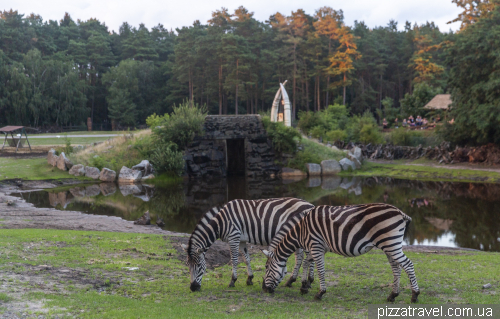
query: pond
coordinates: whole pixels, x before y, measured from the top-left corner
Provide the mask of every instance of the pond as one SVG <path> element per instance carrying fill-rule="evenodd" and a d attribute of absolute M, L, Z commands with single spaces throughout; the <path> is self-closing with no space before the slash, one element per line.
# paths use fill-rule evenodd
<path fill-rule="evenodd" d="M 197 222 L 206 211 L 215 206 L 220 206 L 233 199 L 254 199 L 280 197 L 296 197 L 304 199 L 316 205 L 343 205 L 367 203 L 384 202 L 394 205 L 413 218 L 406 241 L 410 245 L 414 244 L 470 248 L 488 251 L 500 251 L 500 184 L 488 184 L 448 182 L 427 182 L 386 178 L 313 178 L 300 181 L 252 179 L 241 177 L 233 177 L 226 179 L 207 181 L 188 181 L 174 185 L 118 185 L 106 183 L 88 185 L 84 186 L 16 194 L 37 207 L 54 207 L 61 210 L 79 211 L 91 214 L 118 216 L 128 220 L 136 220 L 149 210 L 154 224 L 156 218 L 162 218 L 166 225 L 164 229 L 178 232 L 191 233 Z"/>

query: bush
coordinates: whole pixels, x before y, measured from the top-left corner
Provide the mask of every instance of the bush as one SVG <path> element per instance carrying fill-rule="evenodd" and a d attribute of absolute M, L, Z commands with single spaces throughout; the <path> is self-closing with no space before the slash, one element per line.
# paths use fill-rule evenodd
<path fill-rule="evenodd" d="M 159 115 L 156 115 L 156 113 L 154 113 L 146 118 L 146 122 L 147 126 L 151 128 L 155 128 L 164 124 L 169 119 L 169 115 L 167 114 L 162 115 L 164 116 Z"/>
<path fill-rule="evenodd" d="M 264 127 L 267 131 L 268 135 L 272 142 L 274 150 L 280 153 L 295 153 L 297 149 L 297 140 L 302 139 L 300 134 L 295 128 L 285 126 L 282 122 L 271 122 L 269 117 L 265 116 L 262 120 Z"/>
<path fill-rule="evenodd" d="M 326 123 L 324 119 L 321 115 L 323 113 L 319 112 L 309 112 L 299 111 L 299 120 L 297 124 L 297 126 L 304 134 L 308 135 L 313 128 L 316 127 L 326 127 Z"/>
<path fill-rule="evenodd" d="M 416 131 L 407 130 L 406 128 L 400 128 L 392 131 L 389 137 L 389 140 L 392 144 L 402 146 L 416 146 L 420 144 L 424 144 L 425 140 L 423 133 Z"/>
<path fill-rule="evenodd" d="M 178 107 L 174 105 L 172 113 L 169 118 L 164 118 L 163 125 L 159 127 L 154 127 L 152 129 L 156 136 L 160 138 L 165 145 L 172 143 L 176 144 L 179 149 L 183 149 L 193 140 L 196 135 L 201 135 L 203 131 L 203 125 L 207 114 L 207 110 L 205 106 L 194 105 L 186 101 L 178 106 Z M 151 121 L 156 122 L 156 118 Z"/>
<path fill-rule="evenodd" d="M 334 142 L 341 141 L 345 141 L 347 138 L 347 132 L 343 130 L 337 129 L 339 130 L 333 130 L 326 133 L 326 137 L 327 141 Z"/>
<path fill-rule="evenodd" d="M 310 135 L 315 138 L 319 138 L 325 135 L 325 128 L 322 126 L 314 126 L 310 131 Z"/>
<path fill-rule="evenodd" d="M 168 173 L 179 176 L 181 175 L 184 169 L 184 161 L 182 152 L 177 151 L 175 145 L 171 144 L 170 145 L 162 144 L 155 149 L 154 149 L 149 159 L 151 163 L 155 169 L 157 173 L 161 174 L 164 173 Z"/>
<path fill-rule="evenodd" d="M 297 126 L 306 134 L 310 134 L 316 137 L 322 136 L 325 132 L 340 129 L 345 129 L 346 126 L 349 119 L 348 116 L 349 112 L 347 108 L 343 105 L 334 104 L 329 106 L 326 109 L 319 112 L 299 112 L 299 120 Z"/>
<path fill-rule="evenodd" d="M 380 144 L 384 142 L 384 140 L 381 134 L 377 125 L 370 123 L 368 124 L 364 124 L 361 128 L 360 132 L 359 133 L 359 142 L 366 144 L 370 143 L 375 144 Z"/>
<path fill-rule="evenodd" d="M 357 116 L 350 118 L 346 129 L 347 135 L 349 141 L 367 143 L 377 144 L 385 142 L 382 135 L 372 114 L 368 110 L 361 117 Z"/>
<path fill-rule="evenodd" d="M 96 167 L 100 170 L 101 170 L 106 167 L 107 168 L 117 171 L 118 169 L 116 160 L 112 159 L 111 161 L 108 161 L 102 157 L 98 156 L 99 155 L 94 155 L 89 161 L 89 165 L 87 166 Z"/>

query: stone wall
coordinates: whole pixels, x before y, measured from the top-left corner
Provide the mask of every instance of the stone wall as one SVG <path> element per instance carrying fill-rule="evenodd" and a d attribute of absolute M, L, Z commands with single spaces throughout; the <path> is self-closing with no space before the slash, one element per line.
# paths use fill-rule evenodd
<path fill-rule="evenodd" d="M 206 117 L 204 128 L 204 135 L 195 137 L 194 141 L 187 147 L 184 158 L 186 161 L 186 173 L 190 178 L 209 177 L 224 177 L 228 175 L 226 161 L 231 161 L 231 157 L 227 154 L 227 140 L 234 139 L 244 139 L 245 163 L 245 175 L 250 176 L 259 176 L 276 174 L 280 168 L 274 164 L 274 158 L 275 154 L 271 143 L 263 126 L 259 115 L 218 116 L 214 115 L 210 115 Z"/>

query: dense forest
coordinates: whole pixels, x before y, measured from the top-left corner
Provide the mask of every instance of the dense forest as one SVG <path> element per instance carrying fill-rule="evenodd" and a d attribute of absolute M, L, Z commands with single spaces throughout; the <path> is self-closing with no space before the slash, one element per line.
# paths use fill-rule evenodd
<path fill-rule="evenodd" d="M 377 116 L 384 107 L 399 107 L 402 99 L 411 97 L 415 87 L 421 83 L 435 92 L 454 92 L 466 76 L 456 67 L 459 59 L 471 52 L 462 52 L 454 43 L 462 43 L 462 49 L 467 50 L 468 29 L 478 30 L 482 18 L 488 17 L 492 26 L 498 26 L 498 0 L 451 0 L 465 10 L 456 20 L 462 22 L 461 32 L 443 32 L 432 22 L 421 25 L 406 22 L 402 28 L 392 19 L 386 26 L 370 28 L 363 22 L 356 21 L 353 26 L 344 25 L 343 11 L 324 6 L 311 15 L 299 9 L 288 16 L 277 12 L 264 22 L 256 20 L 243 6 L 231 13 L 226 9 L 216 10 L 205 24 L 195 20 L 192 26 L 167 31 L 161 24 L 149 29 L 142 24 L 136 27 L 124 22 L 117 32 L 109 30 L 105 23 L 94 19 L 74 21 L 67 13 L 60 21 L 45 21 L 37 14 L 25 15 L 12 10 L 0 12 L 0 124 L 21 124 L 32 127 L 78 125 L 84 124 L 88 116 L 96 123 L 108 123 L 112 120 L 123 126 L 141 125 L 151 113 L 163 114 L 172 111 L 172 106 L 185 100 L 207 105 L 210 114 L 237 114 L 258 113 L 269 109 L 280 82 L 287 80 L 286 87 L 291 100 L 294 119 L 302 111 L 319 111 L 334 103 L 348 105 L 351 114 L 361 114 L 368 111 Z M 489 62 L 498 63 L 498 58 L 482 56 Z M 489 41 L 490 49 L 499 48 L 496 43 Z M 478 76 L 485 76 L 484 72 L 478 69 Z"/>

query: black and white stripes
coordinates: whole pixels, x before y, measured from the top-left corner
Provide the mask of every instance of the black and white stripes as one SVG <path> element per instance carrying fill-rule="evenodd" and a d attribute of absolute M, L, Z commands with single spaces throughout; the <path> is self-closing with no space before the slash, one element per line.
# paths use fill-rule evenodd
<path fill-rule="evenodd" d="M 392 292 L 387 299 L 392 302 L 399 293 L 399 284 L 401 268 L 405 270 L 410 279 L 412 291 L 412 302 L 416 302 L 419 292 L 413 264 L 405 255 L 402 250 L 403 238 L 411 218 L 393 206 L 385 204 L 367 204 L 359 205 L 335 207 L 331 206 L 319 206 L 308 212 L 304 212 L 292 219 L 282 230 L 270 246 L 270 251 L 263 251 L 269 257 L 266 266 L 266 275 L 263 285 L 264 291 L 273 292 L 278 284 L 288 257 L 299 248 L 309 251 L 316 265 L 320 282 L 320 291 L 315 297 L 320 300 L 326 290 L 324 260 L 324 254 L 329 251 L 348 257 L 360 256 L 375 247 L 379 248 L 386 254 L 392 269 L 394 277 L 394 283 Z M 308 284 L 303 282 L 302 293 L 307 292 Z"/>
<path fill-rule="evenodd" d="M 269 245 L 276 234 L 285 223 L 292 217 L 302 212 L 310 210 L 315 206 L 297 198 L 278 198 L 276 199 L 254 200 L 232 200 L 219 211 L 213 209 L 205 215 L 198 224 L 190 237 L 188 245 L 183 247 L 187 252 L 188 258 L 187 262 L 190 268 L 191 282 L 190 290 L 195 291 L 200 289 L 203 275 L 206 269 L 205 253 L 215 240 L 220 239 L 229 243 L 233 269 L 231 282 L 229 286 L 233 287 L 237 278 L 238 250 L 242 251 L 247 268 L 248 277 L 247 284 L 252 284 L 253 273 L 250 264 L 250 257 L 246 246 L 247 242 L 258 245 Z M 296 265 L 292 277 L 296 277 L 302 261 L 303 255 L 302 249 L 298 246 Z"/>

